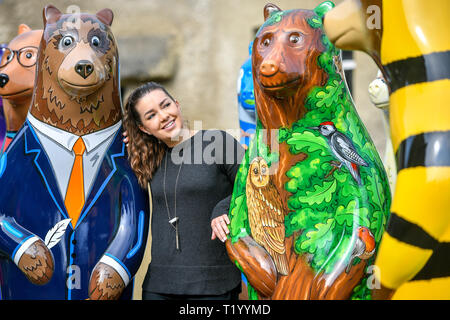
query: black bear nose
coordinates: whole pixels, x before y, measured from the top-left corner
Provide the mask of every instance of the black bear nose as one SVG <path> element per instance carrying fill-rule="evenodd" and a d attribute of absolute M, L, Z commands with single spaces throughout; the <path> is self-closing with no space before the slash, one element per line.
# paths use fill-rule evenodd
<path fill-rule="evenodd" d="M 1 73 L 0 76 L 0 87 L 2 88 L 8 83 L 9 79 L 8 75 L 3 73 Z"/>
<path fill-rule="evenodd" d="M 94 67 L 92 63 L 90 61 L 84 60 L 80 60 L 75 66 L 75 70 L 79 75 L 85 79 L 94 71 Z"/>

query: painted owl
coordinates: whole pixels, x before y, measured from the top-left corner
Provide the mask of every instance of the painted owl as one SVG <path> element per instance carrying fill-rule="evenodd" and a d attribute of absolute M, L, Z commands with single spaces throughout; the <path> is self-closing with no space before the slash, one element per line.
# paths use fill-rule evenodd
<path fill-rule="evenodd" d="M 284 220 L 286 213 L 282 205 L 278 191 L 273 183 L 269 174 L 269 168 L 267 162 L 261 157 L 255 157 L 250 164 L 246 185 L 246 192 L 249 223 L 253 239 L 267 250 L 274 262 L 278 272 L 283 275 L 288 275 L 289 271 L 285 247 L 285 231 Z"/>

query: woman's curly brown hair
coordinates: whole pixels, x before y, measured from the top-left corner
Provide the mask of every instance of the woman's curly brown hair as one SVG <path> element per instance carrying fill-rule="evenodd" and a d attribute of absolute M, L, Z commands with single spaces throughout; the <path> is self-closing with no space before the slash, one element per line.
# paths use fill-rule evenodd
<path fill-rule="evenodd" d="M 147 189 L 147 184 L 152 178 L 154 173 L 161 163 L 164 155 L 168 147 L 165 143 L 156 138 L 141 131 L 138 127 L 142 124 L 140 120 L 139 114 L 136 110 L 136 105 L 141 98 L 147 94 L 155 90 L 161 90 L 167 94 L 173 101 L 175 101 L 163 86 L 154 82 L 148 82 L 134 90 L 129 96 L 125 105 L 124 120 L 124 127 L 128 134 L 129 143 L 128 144 L 128 159 L 141 187 Z"/>

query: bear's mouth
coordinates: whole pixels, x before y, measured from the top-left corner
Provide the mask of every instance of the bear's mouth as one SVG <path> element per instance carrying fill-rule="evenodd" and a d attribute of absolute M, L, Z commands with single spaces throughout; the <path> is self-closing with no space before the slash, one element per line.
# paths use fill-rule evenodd
<path fill-rule="evenodd" d="M 93 84 L 84 85 L 80 84 L 75 84 L 67 81 L 63 79 L 61 79 L 63 82 L 69 86 L 79 88 L 91 88 L 96 86 L 101 82 L 99 81 Z"/>
<path fill-rule="evenodd" d="M 14 93 L 6 94 L 0 94 L 1 97 L 6 98 L 20 95 L 29 91 L 30 91 L 34 90 L 32 88 L 28 88 Z"/>
<path fill-rule="evenodd" d="M 267 90 L 277 90 L 282 89 L 286 87 L 292 87 L 292 85 L 297 83 L 300 79 L 300 76 L 299 76 L 292 79 L 285 81 L 283 81 L 271 83 L 266 82 L 261 80 L 259 81 L 262 87 Z"/>

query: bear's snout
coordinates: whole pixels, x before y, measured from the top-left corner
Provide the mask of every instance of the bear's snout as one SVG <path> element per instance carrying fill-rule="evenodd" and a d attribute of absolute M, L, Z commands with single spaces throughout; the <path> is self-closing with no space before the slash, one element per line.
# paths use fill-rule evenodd
<path fill-rule="evenodd" d="M 7 74 L 1 73 L 0 76 L 0 88 L 2 88 L 7 84 L 9 80 L 9 76 Z"/>
<path fill-rule="evenodd" d="M 93 63 L 87 60 L 80 60 L 75 66 L 75 71 L 84 79 L 85 79 L 94 71 L 94 67 Z"/>
<path fill-rule="evenodd" d="M 266 60 L 261 64 L 260 69 L 261 74 L 267 77 L 268 77 L 272 76 L 278 72 L 279 68 L 278 64 L 273 60 Z"/>

